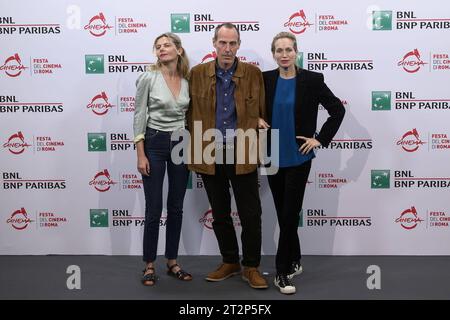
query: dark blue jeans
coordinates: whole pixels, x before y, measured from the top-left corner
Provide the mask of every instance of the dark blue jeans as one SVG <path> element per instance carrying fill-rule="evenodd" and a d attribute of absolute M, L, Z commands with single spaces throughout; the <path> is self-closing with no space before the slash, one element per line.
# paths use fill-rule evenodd
<path fill-rule="evenodd" d="M 148 263 L 156 260 L 160 224 L 160 220 L 162 212 L 163 194 L 163 184 L 167 165 L 168 181 L 167 211 L 166 230 L 166 238 L 165 257 L 168 259 L 176 259 L 178 255 L 178 251 L 181 229 L 184 198 L 187 186 L 188 176 L 188 170 L 184 163 L 177 165 L 172 162 L 171 157 L 171 150 L 180 141 L 170 141 L 171 133 L 147 128 L 144 144 L 145 152 L 150 164 L 150 176 L 142 176 L 145 196 L 145 222 L 143 242 L 143 260 Z"/>

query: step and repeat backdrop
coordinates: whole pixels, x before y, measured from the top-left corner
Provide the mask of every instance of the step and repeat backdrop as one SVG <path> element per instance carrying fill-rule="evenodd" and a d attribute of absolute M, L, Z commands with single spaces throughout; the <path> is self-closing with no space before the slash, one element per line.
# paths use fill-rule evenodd
<path fill-rule="evenodd" d="M 142 181 L 137 171 L 132 129 L 136 78 L 155 60 L 152 47 L 155 36 L 171 31 L 180 35 L 192 66 L 215 58 L 212 37 L 215 26 L 223 22 L 234 22 L 240 30 L 242 43 L 237 57 L 242 61 L 256 65 L 263 71 L 276 68 L 270 50 L 272 37 L 280 31 L 290 32 L 298 38 L 299 50 L 297 62 L 302 68 L 324 73 L 327 84 L 342 101 L 347 111 L 342 127 L 328 148 L 318 149 L 310 175 L 298 229 L 304 254 L 347 255 L 450 255 L 450 57 L 450 4 L 446 1 L 296 1 L 282 0 L 267 4 L 257 0 L 214 2 L 203 0 L 154 2 L 142 0 L 116 1 L 44 1 L 2 1 L 0 5 L 0 254 L 87 254 L 140 255 L 142 251 L 144 204 Z M 219 253 L 212 227 L 211 213 L 201 178 L 191 172 L 185 202 L 180 254 L 198 255 Z M 271 195 L 265 175 L 260 175 L 260 189 L 263 211 L 263 254 L 275 254 L 278 237 L 278 227 Z M 164 209 L 160 223 L 159 254 L 164 252 L 166 214 Z M 240 222 L 233 202 L 233 220 L 239 232 Z M 319 126 L 327 117 L 326 110 L 319 110 Z"/>

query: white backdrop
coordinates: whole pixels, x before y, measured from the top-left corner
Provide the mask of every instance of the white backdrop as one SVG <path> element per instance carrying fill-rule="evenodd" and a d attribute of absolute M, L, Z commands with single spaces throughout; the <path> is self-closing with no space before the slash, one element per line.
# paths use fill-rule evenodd
<path fill-rule="evenodd" d="M 318 150 L 309 179 L 299 230 L 303 254 L 370 255 L 450 255 L 450 170 L 449 85 L 450 76 L 450 4 L 446 1 L 346 1 L 318 0 L 313 2 L 280 0 L 269 5 L 257 0 L 216 2 L 203 0 L 158 2 L 141 0 L 118 1 L 50 1 L 0 0 L 0 153 L 1 187 L 0 254 L 141 254 L 144 210 L 142 183 L 136 169 L 136 157 L 132 142 L 132 122 L 136 78 L 146 65 L 155 61 L 152 51 L 153 40 L 159 34 L 172 30 L 180 35 L 192 65 L 213 59 L 212 30 L 219 22 L 232 21 L 240 26 L 242 43 L 238 55 L 241 60 L 258 65 L 263 71 L 276 67 L 270 52 L 271 39 L 281 30 L 295 33 L 300 44 L 298 62 L 303 68 L 323 72 L 327 84 L 344 103 L 347 111 L 342 127 L 329 148 Z M 219 254 L 212 228 L 208 202 L 200 178 L 193 174 L 186 194 L 180 254 Z M 261 177 L 261 194 L 263 210 L 263 254 L 275 254 L 278 231 L 272 198 L 265 177 Z M 164 253 L 165 216 L 163 212 L 160 230 L 159 253 Z M 320 111 L 319 125 L 325 120 L 326 112 Z M 236 226 L 240 222 L 233 204 Z"/>

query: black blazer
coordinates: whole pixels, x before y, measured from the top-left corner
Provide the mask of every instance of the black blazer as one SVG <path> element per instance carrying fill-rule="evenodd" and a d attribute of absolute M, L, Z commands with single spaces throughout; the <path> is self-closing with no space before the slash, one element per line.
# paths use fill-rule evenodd
<path fill-rule="evenodd" d="M 304 136 L 310 138 L 316 138 L 325 148 L 330 143 L 338 130 L 342 122 L 345 113 L 345 109 L 339 98 L 336 97 L 324 82 L 324 78 L 323 74 L 298 68 L 296 79 L 295 114 L 295 132 L 296 136 Z M 272 119 L 273 104 L 276 86 L 279 75 L 279 69 L 263 72 L 264 83 L 265 87 L 265 94 L 267 122 L 271 125 Z M 328 111 L 329 117 L 323 125 L 317 136 L 315 136 L 319 103 Z M 297 138 L 297 142 L 300 146 L 305 142 Z"/>

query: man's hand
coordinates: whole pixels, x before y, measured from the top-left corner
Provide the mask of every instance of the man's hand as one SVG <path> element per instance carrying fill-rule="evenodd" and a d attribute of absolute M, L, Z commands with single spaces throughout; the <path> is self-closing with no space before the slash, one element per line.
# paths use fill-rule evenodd
<path fill-rule="evenodd" d="M 269 129 L 270 127 L 264 119 L 260 118 L 258 118 L 258 128 L 261 129 Z"/>

